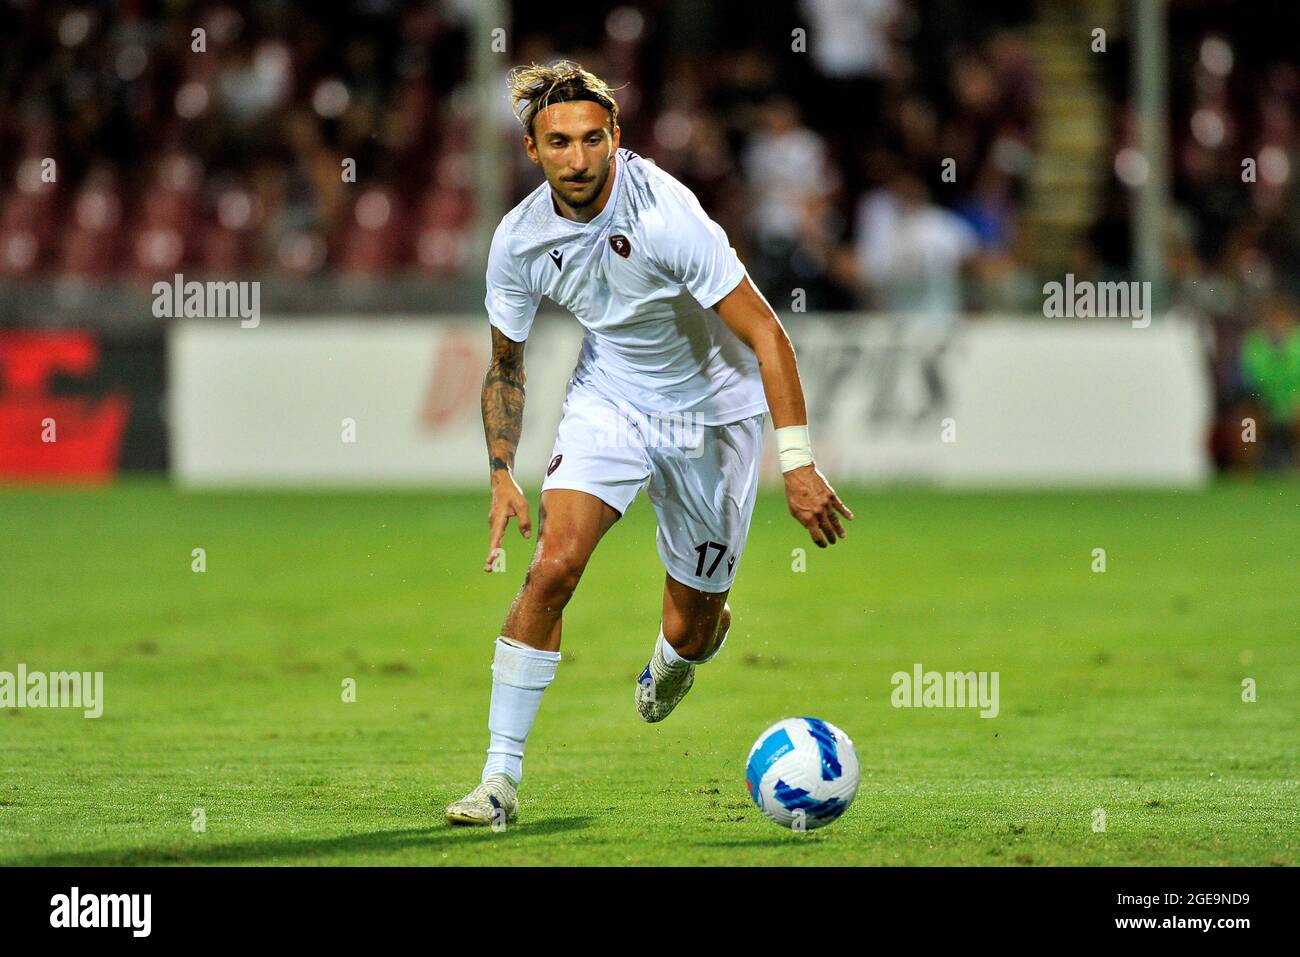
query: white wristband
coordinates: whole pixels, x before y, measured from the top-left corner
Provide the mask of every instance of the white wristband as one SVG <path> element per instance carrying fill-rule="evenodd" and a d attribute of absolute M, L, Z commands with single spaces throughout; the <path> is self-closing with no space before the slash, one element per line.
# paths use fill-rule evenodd
<path fill-rule="evenodd" d="M 780 428 L 774 430 L 777 441 L 781 471 L 784 473 L 813 463 L 809 435 L 808 425 L 793 425 Z"/>

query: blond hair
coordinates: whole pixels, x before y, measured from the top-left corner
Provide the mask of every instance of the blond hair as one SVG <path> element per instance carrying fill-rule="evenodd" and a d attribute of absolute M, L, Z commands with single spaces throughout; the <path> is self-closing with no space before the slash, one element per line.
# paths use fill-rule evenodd
<path fill-rule="evenodd" d="M 611 132 L 618 123 L 618 107 L 610 88 L 603 80 L 573 62 L 562 60 L 550 65 L 533 64 L 516 67 L 509 72 L 508 80 L 513 112 L 530 137 L 534 134 L 533 124 L 537 114 L 551 104 L 584 100 L 596 103 L 609 111 Z"/>

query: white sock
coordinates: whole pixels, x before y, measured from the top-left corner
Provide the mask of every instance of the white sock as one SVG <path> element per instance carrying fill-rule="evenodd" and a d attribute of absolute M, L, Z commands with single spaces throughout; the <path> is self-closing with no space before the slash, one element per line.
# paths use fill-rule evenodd
<path fill-rule="evenodd" d="M 660 650 L 661 656 L 669 668 L 684 668 L 690 665 L 700 665 L 710 661 L 721 651 L 728 635 L 724 633 L 717 646 L 705 657 L 698 659 L 686 659 L 677 653 L 665 637 L 661 628 L 657 643 Z"/>
<path fill-rule="evenodd" d="M 517 786 L 522 778 L 522 762 L 525 743 L 536 716 L 544 691 L 554 678 L 561 653 L 534 649 L 501 635 L 497 640 L 493 666 L 493 684 L 489 717 L 490 744 L 482 778 L 486 779 L 491 774 L 506 774 Z"/>

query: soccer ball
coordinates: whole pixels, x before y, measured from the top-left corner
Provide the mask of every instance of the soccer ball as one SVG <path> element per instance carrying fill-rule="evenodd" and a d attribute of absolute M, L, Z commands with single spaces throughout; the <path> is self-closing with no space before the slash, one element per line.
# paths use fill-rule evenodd
<path fill-rule="evenodd" d="M 859 762 L 851 740 L 842 730 L 820 719 L 807 717 L 786 719 L 771 726 L 759 736 L 749 754 L 746 771 L 747 788 L 756 805 L 772 822 L 796 830 L 811 830 L 831 823 L 843 814 L 856 795 L 860 773 Z"/>

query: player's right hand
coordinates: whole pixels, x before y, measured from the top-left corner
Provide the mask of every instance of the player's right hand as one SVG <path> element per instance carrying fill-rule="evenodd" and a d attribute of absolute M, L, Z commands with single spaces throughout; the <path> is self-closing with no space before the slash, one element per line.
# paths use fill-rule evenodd
<path fill-rule="evenodd" d="M 517 516 L 521 535 L 526 539 L 531 537 L 532 523 L 527 499 L 508 469 L 500 468 L 492 472 L 492 494 L 488 522 L 490 530 L 490 544 L 484 567 L 484 572 L 491 572 L 496 557 L 501 547 L 507 526 L 512 516 Z"/>

